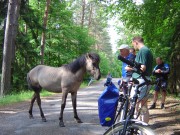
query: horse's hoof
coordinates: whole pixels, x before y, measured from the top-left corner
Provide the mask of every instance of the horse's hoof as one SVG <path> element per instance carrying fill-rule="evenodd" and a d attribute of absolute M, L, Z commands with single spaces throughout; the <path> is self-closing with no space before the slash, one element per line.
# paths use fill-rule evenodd
<path fill-rule="evenodd" d="M 42 122 L 46 122 L 46 118 L 42 118 Z"/>
<path fill-rule="evenodd" d="M 79 119 L 75 119 L 76 122 L 79 123 L 84 123 Z"/>
<path fill-rule="evenodd" d="M 29 119 L 34 119 L 33 115 L 29 115 Z"/>
<path fill-rule="evenodd" d="M 59 122 L 59 126 L 61 127 L 65 127 L 64 122 Z"/>

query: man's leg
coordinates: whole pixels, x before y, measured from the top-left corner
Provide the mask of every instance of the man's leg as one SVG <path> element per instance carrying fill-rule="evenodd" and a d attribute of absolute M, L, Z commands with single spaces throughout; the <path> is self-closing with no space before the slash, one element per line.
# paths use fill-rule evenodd
<path fill-rule="evenodd" d="M 162 94 L 161 103 L 161 110 L 162 108 L 163 110 L 165 101 L 166 97 L 166 90 L 162 90 Z"/>
<path fill-rule="evenodd" d="M 153 103 L 155 103 L 156 104 L 158 97 L 159 92 L 155 90 L 154 92 L 154 96 Z"/>
<path fill-rule="evenodd" d="M 142 110 L 141 113 L 141 119 L 143 122 L 148 123 L 149 121 L 149 111 L 147 105 L 147 100 L 142 100 L 141 103 Z"/>
<path fill-rule="evenodd" d="M 143 86 L 139 88 L 140 92 L 139 99 L 138 99 L 140 102 L 140 106 L 141 110 L 140 114 L 141 112 L 141 120 L 146 123 L 150 122 L 149 121 L 149 111 L 147 105 L 148 94 L 151 87 L 151 85 L 147 86 L 145 86 L 147 85 Z M 139 79 L 137 80 L 141 83 L 140 84 L 144 82 L 144 80 L 143 79 Z"/>
<path fill-rule="evenodd" d="M 166 91 L 164 89 L 162 92 L 162 98 L 161 103 L 165 103 L 166 95 Z"/>
<path fill-rule="evenodd" d="M 158 97 L 158 96 L 160 89 L 158 85 L 156 85 L 155 88 L 154 92 L 153 103 L 150 107 L 149 109 L 155 109 L 156 108 L 156 104 Z"/>

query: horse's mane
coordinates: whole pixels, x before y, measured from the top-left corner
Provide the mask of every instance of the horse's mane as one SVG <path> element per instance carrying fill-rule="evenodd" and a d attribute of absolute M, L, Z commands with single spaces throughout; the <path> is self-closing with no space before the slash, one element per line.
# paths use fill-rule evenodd
<path fill-rule="evenodd" d="M 82 67 L 86 64 L 85 55 L 82 55 L 82 56 L 78 58 L 69 64 L 64 65 L 64 67 L 74 73 L 75 73 Z"/>
<path fill-rule="evenodd" d="M 83 55 L 81 56 L 69 64 L 64 65 L 64 67 L 74 73 L 75 73 L 82 67 L 86 65 L 86 55 Z M 98 55 L 94 53 L 89 53 L 89 57 L 93 60 L 99 63 L 100 60 L 99 55 Z"/>

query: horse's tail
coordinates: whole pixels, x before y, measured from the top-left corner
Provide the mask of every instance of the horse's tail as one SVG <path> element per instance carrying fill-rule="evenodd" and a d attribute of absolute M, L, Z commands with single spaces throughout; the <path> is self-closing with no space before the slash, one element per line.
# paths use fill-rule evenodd
<path fill-rule="evenodd" d="M 29 75 L 29 74 L 28 72 L 27 77 L 28 89 L 33 90 L 37 92 L 37 91 L 40 92 L 42 88 L 39 84 L 39 86 L 34 86 L 32 83 L 32 81 Z"/>
<path fill-rule="evenodd" d="M 31 80 L 28 72 L 27 75 L 27 79 L 28 89 L 32 89 Z"/>
<path fill-rule="evenodd" d="M 28 89 L 33 90 L 37 89 L 36 88 L 36 87 L 32 85 L 32 81 L 29 75 L 29 73 L 27 73 L 27 79 Z"/>

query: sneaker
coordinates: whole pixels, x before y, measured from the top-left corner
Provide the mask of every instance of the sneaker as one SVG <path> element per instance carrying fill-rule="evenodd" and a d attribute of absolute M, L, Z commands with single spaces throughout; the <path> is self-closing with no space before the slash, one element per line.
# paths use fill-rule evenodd
<path fill-rule="evenodd" d="M 156 103 L 153 103 L 150 107 L 149 109 L 155 109 L 156 107 Z"/>
<path fill-rule="evenodd" d="M 165 109 L 164 104 L 163 102 L 161 105 L 161 109 Z"/>

